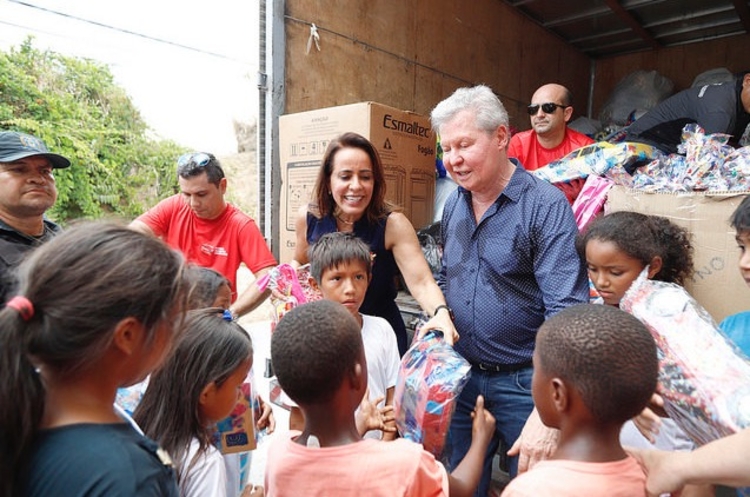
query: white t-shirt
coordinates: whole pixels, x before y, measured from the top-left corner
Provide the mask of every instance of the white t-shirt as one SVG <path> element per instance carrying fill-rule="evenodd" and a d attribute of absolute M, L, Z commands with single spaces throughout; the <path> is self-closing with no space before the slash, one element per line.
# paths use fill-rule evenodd
<path fill-rule="evenodd" d="M 211 444 L 190 469 L 188 473 L 184 475 L 180 484 L 180 497 L 227 497 L 227 477 L 224 459 L 219 451 Z M 197 439 L 193 439 L 185 458 L 179 467 L 187 468 L 200 447 Z"/>
<path fill-rule="evenodd" d="M 400 359 L 395 334 L 389 323 L 384 318 L 366 315 L 361 315 L 363 319 L 362 336 L 367 364 L 369 396 L 371 400 L 384 397 L 388 388 L 395 387 L 400 363 Z M 365 434 L 364 438 L 373 438 L 378 439 L 382 438 L 382 432 L 378 430 L 371 430 Z"/>

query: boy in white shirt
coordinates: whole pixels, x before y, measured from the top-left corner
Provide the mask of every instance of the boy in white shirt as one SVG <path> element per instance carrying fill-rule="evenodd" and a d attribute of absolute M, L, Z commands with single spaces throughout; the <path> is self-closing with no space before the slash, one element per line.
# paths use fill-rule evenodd
<path fill-rule="evenodd" d="M 309 250 L 311 285 L 320 291 L 324 299 L 340 303 L 346 307 L 360 325 L 367 364 L 369 401 L 382 411 L 384 407 L 393 405 L 393 399 L 400 361 L 395 334 L 389 323 L 383 318 L 360 314 L 359 309 L 363 302 L 371 277 L 373 260 L 369 247 L 365 242 L 348 232 L 334 232 L 322 236 Z M 396 436 L 395 423 L 389 415 L 387 425 L 391 431 L 370 430 L 365 433 L 363 437 L 393 440 Z M 293 418 L 299 419 L 301 412 L 293 407 Z M 364 416 L 358 416 L 358 420 L 363 420 Z"/>

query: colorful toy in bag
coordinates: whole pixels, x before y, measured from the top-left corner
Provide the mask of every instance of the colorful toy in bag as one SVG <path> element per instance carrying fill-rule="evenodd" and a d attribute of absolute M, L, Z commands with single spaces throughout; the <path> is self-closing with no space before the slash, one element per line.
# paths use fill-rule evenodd
<path fill-rule="evenodd" d="M 572 206 L 579 231 L 583 231 L 586 227 L 597 215 L 603 211 L 604 205 L 607 199 L 607 193 L 614 184 L 614 182 L 606 178 L 595 175 L 590 175 L 587 178 L 578 196 Z"/>
<path fill-rule="evenodd" d="M 584 178 L 590 175 L 604 175 L 616 167 L 631 174 L 638 167 L 655 158 L 663 156 L 663 153 L 653 146 L 632 142 L 623 142 L 614 144 L 606 142 L 598 142 L 580 148 L 549 164 L 532 172 L 537 177 L 553 183 L 570 181 L 577 178 Z"/>
<path fill-rule="evenodd" d="M 254 385 L 254 375 L 252 367 L 245 381 L 241 386 L 241 394 L 231 414 L 216 424 L 216 431 L 213 437 L 214 445 L 224 454 L 246 452 L 255 449 L 257 444 L 255 425 L 255 420 L 261 416 L 261 406 Z"/>
<path fill-rule="evenodd" d="M 687 168 L 685 172 L 685 181 L 688 188 L 695 191 L 708 190 L 710 181 L 709 176 L 719 172 L 721 166 L 729 154 L 735 149 L 727 144 L 730 135 L 717 133 L 708 135 L 704 135 L 704 131 L 698 124 L 688 124 L 683 128 L 682 137 L 682 143 L 678 146 L 678 150 L 685 153 Z"/>
<path fill-rule="evenodd" d="M 664 399 L 667 413 L 697 444 L 702 445 L 750 426 L 750 361 L 720 334 L 711 316 L 679 285 L 646 279 L 647 267 L 626 293 L 620 304 L 622 309 L 632 314 L 645 324 L 656 341 L 660 363 L 659 381 L 657 391 Z"/>
<path fill-rule="evenodd" d="M 746 146 L 735 150 L 728 155 L 724 164 L 726 185 L 724 189 L 730 191 L 746 191 L 750 190 L 750 146 Z"/>
<path fill-rule="evenodd" d="M 417 339 L 402 358 L 394 394 L 394 412 L 399 433 L 402 437 L 420 444 L 437 458 L 441 458 L 456 399 L 464 387 L 469 378 L 471 368 L 469 363 L 463 358 L 444 340 L 441 332 L 429 331 L 422 339 Z"/>
<path fill-rule="evenodd" d="M 269 289 L 273 291 L 270 299 L 274 307 L 274 326 L 284 314 L 300 304 L 321 299 L 321 294 L 309 285 L 309 264 L 296 269 L 289 264 L 282 264 L 275 267 L 256 282 L 261 292 Z"/>
<path fill-rule="evenodd" d="M 706 191 L 710 192 L 747 191 L 750 187 L 750 147 L 735 149 L 727 144 L 730 135 L 718 133 L 706 134 L 698 124 L 690 123 L 683 128 L 681 137 L 682 141 L 678 148 L 685 156 L 675 154 L 659 157 L 635 172 L 629 184 L 620 182 L 618 177 L 615 182 L 639 190 L 653 192 L 659 191 L 678 192 Z"/>
<path fill-rule="evenodd" d="M 150 376 L 143 381 L 127 387 L 118 388 L 115 399 L 115 403 L 125 411 L 128 415 L 132 416 L 140 402 L 148 386 Z"/>
<path fill-rule="evenodd" d="M 295 270 L 290 264 L 282 264 L 274 268 L 256 283 L 261 291 L 268 289 L 273 291 L 270 299 L 275 309 L 271 331 L 275 330 L 275 326 L 284 315 L 292 309 L 301 304 L 321 299 L 322 295 L 319 290 L 313 289 L 309 283 L 310 276 L 309 264 L 304 265 Z M 283 391 L 274 375 L 270 380 L 269 387 L 269 400 L 274 404 L 285 409 L 289 410 L 291 405 L 297 406 Z M 270 359 L 267 359 L 267 377 L 273 376 Z"/>

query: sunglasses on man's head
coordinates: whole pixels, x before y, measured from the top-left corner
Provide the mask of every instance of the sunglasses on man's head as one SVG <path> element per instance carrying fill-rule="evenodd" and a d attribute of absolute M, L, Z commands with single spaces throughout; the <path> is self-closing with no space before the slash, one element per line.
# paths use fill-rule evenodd
<path fill-rule="evenodd" d="M 555 112 L 558 107 L 564 109 L 570 106 L 547 102 L 549 103 L 537 104 L 533 104 L 528 106 L 527 108 L 529 115 L 536 115 L 540 107 L 545 114 L 551 114 Z"/>
<path fill-rule="evenodd" d="M 186 153 L 179 157 L 177 163 L 178 167 L 183 167 L 187 165 L 192 163 L 196 167 L 204 167 L 209 164 L 213 157 L 207 153 L 201 152 L 195 153 Z"/>

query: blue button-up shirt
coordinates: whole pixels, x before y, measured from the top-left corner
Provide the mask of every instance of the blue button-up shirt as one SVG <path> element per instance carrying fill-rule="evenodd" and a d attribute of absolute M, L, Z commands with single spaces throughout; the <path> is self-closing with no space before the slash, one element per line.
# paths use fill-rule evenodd
<path fill-rule="evenodd" d="M 588 302 L 589 290 L 585 267 L 575 248 L 575 241 L 578 231 L 571 207 L 562 193 L 550 184 L 531 175 L 518 166 L 507 186 L 476 224 L 470 192 L 460 187 L 447 200 L 442 217 L 443 259 L 439 282 L 448 303 L 455 313 L 455 326 L 461 337 L 454 348 L 470 362 L 494 365 L 518 364 L 532 360 L 536 331 L 546 318 L 571 305 Z"/>

